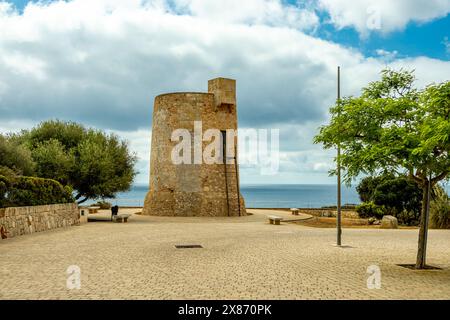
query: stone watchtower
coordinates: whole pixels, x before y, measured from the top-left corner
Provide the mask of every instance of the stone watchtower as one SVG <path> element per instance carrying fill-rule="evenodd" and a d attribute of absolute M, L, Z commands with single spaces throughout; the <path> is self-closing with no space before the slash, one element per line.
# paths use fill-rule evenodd
<path fill-rule="evenodd" d="M 220 163 L 207 164 L 195 162 L 194 156 L 198 161 L 198 152 L 195 156 L 194 129 L 201 120 L 201 134 L 210 129 L 220 129 L 220 144 L 222 151 L 228 148 L 234 149 L 237 155 L 237 137 L 234 146 L 226 145 L 231 142 L 223 138 L 227 129 L 237 130 L 236 89 L 236 81 L 231 79 L 218 78 L 208 81 L 208 93 L 172 93 L 160 95 L 155 98 L 153 117 L 150 169 L 150 189 L 146 197 L 143 211 L 143 215 L 176 216 L 241 216 L 246 215 L 244 200 L 239 191 L 239 175 L 236 157 L 230 157 L 225 165 L 222 156 Z M 187 129 L 192 137 L 191 152 L 192 163 L 173 164 L 172 151 L 179 142 L 173 142 L 171 138 L 173 132 L 178 129 Z M 212 142 L 202 142 L 196 145 L 202 145 L 202 150 Z"/>

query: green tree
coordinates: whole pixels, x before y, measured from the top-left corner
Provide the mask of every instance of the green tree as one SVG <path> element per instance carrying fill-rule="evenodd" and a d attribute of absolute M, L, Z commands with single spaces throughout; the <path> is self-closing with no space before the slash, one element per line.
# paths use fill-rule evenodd
<path fill-rule="evenodd" d="M 12 138 L 19 143 L 24 144 L 31 150 L 35 149 L 40 144 L 48 142 L 50 140 L 54 140 L 59 141 L 62 146 L 67 150 L 70 150 L 76 147 L 84 138 L 86 134 L 86 129 L 80 124 L 73 122 L 67 122 L 56 120 L 49 120 L 40 123 L 37 127 L 30 130 L 23 130 L 20 134 L 12 135 Z"/>
<path fill-rule="evenodd" d="M 20 145 L 11 139 L 0 134 L 0 174 L 7 175 L 31 175 L 34 171 L 34 167 L 35 165 L 32 159 L 30 151 L 25 147 Z"/>
<path fill-rule="evenodd" d="M 132 184 L 135 174 L 134 165 L 136 161 L 136 156 L 129 151 L 127 143 L 120 141 L 116 135 L 106 135 L 99 131 L 89 130 L 86 134 L 85 138 L 74 150 L 76 161 L 76 179 L 71 179 L 72 185 L 78 192 L 76 199 L 85 198 L 79 202 L 83 202 L 87 199 L 104 198 L 114 198 L 115 193 L 128 190 Z"/>
<path fill-rule="evenodd" d="M 36 165 L 36 174 L 41 177 L 52 179 L 71 186 L 76 192 L 75 198 L 79 204 L 89 199 L 108 198 L 113 198 L 117 192 L 127 191 L 130 187 L 136 174 L 134 166 L 137 159 L 134 153 L 130 152 L 127 143 L 121 140 L 114 134 L 109 135 L 99 130 L 87 129 L 77 123 L 53 120 L 44 122 L 29 131 L 23 131 L 14 137 L 14 140 L 29 148 Z"/>
<path fill-rule="evenodd" d="M 419 220 L 421 209 L 421 202 L 423 197 L 421 188 L 413 181 L 404 175 L 396 176 L 388 173 L 373 177 L 371 176 L 362 179 L 356 188 L 363 202 L 368 202 L 372 201 L 375 204 L 384 208 L 384 214 L 389 214 L 398 218 L 401 223 L 410 225 L 417 224 Z"/>
<path fill-rule="evenodd" d="M 382 70 L 381 80 L 370 83 L 362 92 L 361 96 L 344 98 L 331 108 L 331 121 L 329 125 L 321 127 L 314 141 L 323 144 L 325 148 L 333 148 L 340 144 L 342 152 L 340 162 L 345 171 L 344 180 L 349 183 L 360 174 L 376 174 L 382 171 L 398 174 L 407 174 L 409 178 L 414 180 L 422 190 L 423 194 L 416 268 L 424 268 L 426 261 L 426 243 L 429 215 L 429 204 L 428 191 L 440 181 L 448 178 L 450 167 L 450 82 L 431 85 L 420 91 L 414 89 L 415 78 L 413 72 L 406 71 Z"/>
<path fill-rule="evenodd" d="M 394 178 L 394 175 L 390 174 L 381 174 L 383 175 L 373 176 L 364 177 L 356 187 L 356 189 L 362 202 L 368 202 L 373 201 L 373 195 L 375 191 L 379 184 L 386 180 L 388 180 Z"/>
<path fill-rule="evenodd" d="M 37 143 L 32 150 L 32 156 L 36 164 L 35 175 L 39 177 L 53 179 L 58 178 L 57 180 L 64 185 L 68 185 L 74 173 L 76 161 L 73 151 L 70 149 L 66 150 L 60 141 L 53 139 Z"/>

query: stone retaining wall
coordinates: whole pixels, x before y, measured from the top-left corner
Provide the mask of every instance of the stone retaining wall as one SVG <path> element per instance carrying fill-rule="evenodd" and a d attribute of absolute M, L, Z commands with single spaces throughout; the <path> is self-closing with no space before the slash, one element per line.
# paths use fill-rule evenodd
<path fill-rule="evenodd" d="M 300 212 L 308 214 L 319 217 L 336 217 L 337 213 L 337 209 L 327 209 L 323 208 L 325 209 L 300 209 Z M 341 212 L 343 218 L 355 219 L 359 219 L 359 215 L 355 210 L 343 209 Z"/>
<path fill-rule="evenodd" d="M 78 206 L 74 203 L 70 203 L 66 204 L 61 204 L 21 207 L 0 208 L 0 231 L 1 239 L 5 239 L 27 234 L 76 225 L 79 225 L 80 221 Z"/>

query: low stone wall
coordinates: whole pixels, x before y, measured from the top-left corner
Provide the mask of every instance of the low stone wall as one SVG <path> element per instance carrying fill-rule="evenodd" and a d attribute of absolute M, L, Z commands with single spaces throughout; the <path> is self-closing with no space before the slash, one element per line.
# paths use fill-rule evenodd
<path fill-rule="evenodd" d="M 1 239 L 5 239 L 27 234 L 76 225 L 80 225 L 80 217 L 77 204 L 73 203 L 69 203 L 67 204 L 59 204 L 35 206 L 23 207 L 13 207 L 0 209 L 0 231 Z"/>
<path fill-rule="evenodd" d="M 337 209 L 300 209 L 300 212 L 308 214 L 319 217 L 336 217 L 337 213 Z M 359 215 L 355 210 L 343 209 L 342 209 L 341 213 L 343 218 L 355 219 L 359 219 Z"/>

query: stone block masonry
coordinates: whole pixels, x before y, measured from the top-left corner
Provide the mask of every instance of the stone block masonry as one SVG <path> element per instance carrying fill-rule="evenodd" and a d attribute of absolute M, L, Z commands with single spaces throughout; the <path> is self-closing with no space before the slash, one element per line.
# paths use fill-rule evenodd
<path fill-rule="evenodd" d="M 238 127 L 237 118 L 236 81 L 232 79 L 216 78 L 208 82 L 208 92 L 200 93 L 188 92 L 163 94 L 156 97 L 153 112 L 150 170 L 150 189 L 146 197 L 143 210 L 143 215 L 170 216 L 246 216 L 245 203 L 239 189 L 239 174 L 237 160 L 233 163 L 198 164 L 194 163 L 175 164 L 171 157 L 172 151 L 178 142 L 171 139 L 172 133 L 178 129 L 187 129 L 192 137 L 195 133 L 195 122 L 202 122 L 202 134 L 211 129 L 219 130 L 223 133 L 230 129 L 235 131 Z M 203 141 L 202 150 L 206 148 L 210 142 Z M 191 154 L 195 154 L 195 147 L 191 144 Z M 237 138 L 233 143 L 237 154 Z M 224 148 L 229 146 L 227 141 Z"/>
<path fill-rule="evenodd" d="M 77 204 L 73 203 L 68 203 L 66 204 L 59 204 L 35 206 L 2 208 L 0 210 L 0 227 L 1 239 L 6 239 L 22 235 L 70 226 L 79 225 L 80 221 L 80 217 Z"/>

